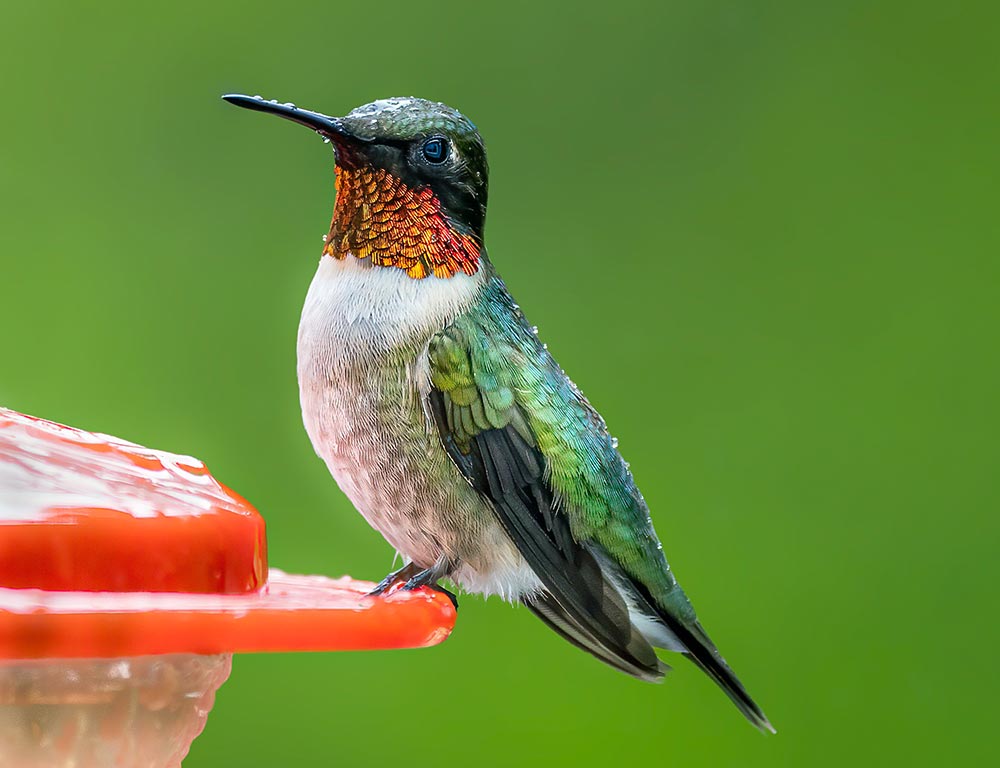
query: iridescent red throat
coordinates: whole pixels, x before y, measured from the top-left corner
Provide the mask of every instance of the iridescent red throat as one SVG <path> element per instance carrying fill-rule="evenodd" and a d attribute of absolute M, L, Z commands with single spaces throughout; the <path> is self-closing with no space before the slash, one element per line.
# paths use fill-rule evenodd
<path fill-rule="evenodd" d="M 457 231 L 451 226 L 441 209 L 440 201 L 429 187 L 411 188 L 383 169 L 373 168 L 348 169 L 337 166 L 336 171 L 336 202 L 330 230 L 323 253 L 340 260 L 349 256 L 370 260 L 374 266 L 402 268 L 410 278 L 421 279 L 432 274 L 439 278 L 449 278 L 460 272 L 473 276 L 478 270 L 482 245 L 477 238 Z"/>

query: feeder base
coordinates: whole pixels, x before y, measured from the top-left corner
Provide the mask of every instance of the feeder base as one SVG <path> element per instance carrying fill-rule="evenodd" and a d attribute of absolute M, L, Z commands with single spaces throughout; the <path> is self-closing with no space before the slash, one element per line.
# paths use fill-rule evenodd
<path fill-rule="evenodd" d="M 173 768 L 180 766 L 194 738 L 202 731 L 217 690 L 230 674 L 232 655 L 177 654 L 103 659 L 0 660 L 0 766 L 30 766 L 40 768 Z"/>

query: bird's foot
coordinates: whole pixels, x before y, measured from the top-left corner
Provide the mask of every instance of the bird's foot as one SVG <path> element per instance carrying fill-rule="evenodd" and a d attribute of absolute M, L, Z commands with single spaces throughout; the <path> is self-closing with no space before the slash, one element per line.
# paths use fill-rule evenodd
<path fill-rule="evenodd" d="M 430 568 L 422 569 L 414 563 L 410 563 L 395 572 L 391 573 L 376 586 L 369 594 L 374 596 L 382 594 L 391 588 L 401 584 L 402 590 L 411 591 L 426 586 L 446 595 L 457 610 L 458 602 L 456 595 L 438 584 L 439 579 L 450 573 L 453 568 L 451 562 L 442 557 Z"/>
<path fill-rule="evenodd" d="M 377 596 L 382 594 L 397 585 L 407 583 L 423 570 L 413 562 L 407 564 L 402 568 L 390 573 L 367 595 L 372 596 Z"/>

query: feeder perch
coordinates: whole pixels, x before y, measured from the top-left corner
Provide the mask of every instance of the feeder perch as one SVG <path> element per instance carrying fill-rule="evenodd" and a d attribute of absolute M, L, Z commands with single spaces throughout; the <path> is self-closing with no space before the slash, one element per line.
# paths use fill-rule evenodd
<path fill-rule="evenodd" d="M 370 597 L 371 582 L 287 574 L 268 567 L 264 520 L 249 503 L 216 481 L 201 462 L 0 408 L 0 766 L 153 768 L 179 766 L 212 707 L 216 690 L 228 678 L 233 652 L 362 650 L 424 647 L 443 642 L 453 626 L 456 612 L 446 595 L 427 589 Z"/>

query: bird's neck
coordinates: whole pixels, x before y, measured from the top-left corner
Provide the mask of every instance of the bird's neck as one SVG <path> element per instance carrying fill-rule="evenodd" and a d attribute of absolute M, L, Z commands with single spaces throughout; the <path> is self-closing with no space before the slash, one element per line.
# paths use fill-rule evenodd
<path fill-rule="evenodd" d="M 336 167 L 336 203 L 323 254 L 338 260 L 354 257 L 369 260 L 373 266 L 399 269 L 412 279 L 422 279 L 432 275 L 438 278 L 450 278 L 460 273 L 471 276 L 478 272 L 482 258 L 482 241 L 476 235 L 459 231 L 443 212 L 440 201 L 429 187 L 412 188 L 384 169 L 371 167 L 346 168 Z"/>
<path fill-rule="evenodd" d="M 321 258 L 304 305 L 299 332 L 300 365 L 306 358 L 315 362 L 323 376 L 329 376 L 328 368 L 335 359 L 350 365 L 370 366 L 372 360 L 397 360 L 401 351 L 414 352 L 423 348 L 429 338 L 475 306 L 482 289 L 489 279 L 488 270 L 482 270 L 471 276 L 461 272 L 448 279 L 430 277 L 425 280 L 411 279 L 400 269 L 380 269 L 348 254 L 346 259 Z"/>

